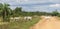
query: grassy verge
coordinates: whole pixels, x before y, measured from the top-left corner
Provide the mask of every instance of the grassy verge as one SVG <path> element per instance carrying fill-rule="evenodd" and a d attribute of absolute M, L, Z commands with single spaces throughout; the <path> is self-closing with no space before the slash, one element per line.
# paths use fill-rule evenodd
<path fill-rule="evenodd" d="M 16 22 L 17 21 L 13 22 L 0 22 L 1 23 L 0 28 L 1 29 L 28 29 L 35 24 L 40 20 L 40 17 L 39 17 L 34 18 L 33 16 L 33 19 L 29 21 L 23 20 L 23 19 Z"/>
<path fill-rule="evenodd" d="M 17 22 L 11 22 L 9 27 L 11 27 L 8 29 L 29 29 L 29 27 L 30 27 L 37 23 L 40 19 L 39 17 L 35 18 L 31 19 L 33 20 L 28 21 L 24 20 L 24 21 L 21 20 Z"/>

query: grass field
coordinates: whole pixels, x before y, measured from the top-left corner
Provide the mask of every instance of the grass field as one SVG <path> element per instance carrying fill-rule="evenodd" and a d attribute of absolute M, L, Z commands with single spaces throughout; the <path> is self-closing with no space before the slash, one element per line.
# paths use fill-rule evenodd
<path fill-rule="evenodd" d="M 10 22 L 7 24 L 0 25 L 1 26 L 2 26 L 0 29 L 28 29 L 35 24 L 40 20 L 40 17 L 36 17 L 34 18 L 33 16 L 33 19 L 29 21 L 23 20 L 23 19 L 18 21 L 12 22 Z"/>

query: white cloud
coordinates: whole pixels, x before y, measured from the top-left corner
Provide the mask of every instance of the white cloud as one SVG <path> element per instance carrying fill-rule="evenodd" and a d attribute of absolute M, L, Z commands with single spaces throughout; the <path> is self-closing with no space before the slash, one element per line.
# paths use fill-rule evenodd
<path fill-rule="evenodd" d="M 18 6 L 17 5 L 24 4 L 25 5 L 25 4 L 29 4 L 30 5 L 30 4 L 42 4 L 42 3 L 50 3 L 51 2 L 51 3 L 56 3 L 56 4 L 49 4 L 49 6 L 46 5 L 44 6 L 44 5 L 43 6 L 40 6 L 40 5 L 38 6 L 37 5 L 33 7 L 32 5 L 30 9 L 30 6 L 23 6 L 23 8 L 24 10 L 28 10 L 28 11 L 42 11 L 43 10 L 43 11 L 47 11 L 48 10 L 49 11 L 53 10 L 55 8 L 59 9 L 60 8 L 60 4 L 57 3 L 60 3 L 60 0 L 0 0 L 0 3 L 6 2 L 5 3 L 9 3 L 10 5 L 16 5 L 16 6 L 13 6 L 11 8 L 13 9 Z M 51 10 L 48 10 L 49 7 Z M 51 8 L 53 8 L 52 10 Z M 24 7 L 25 7 L 25 8 Z M 51 8 L 50 7 L 51 7 Z"/>
<path fill-rule="evenodd" d="M 51 4 L 53 5 L 49 5 L 49 7 L 60 7 L 60 4 Z"/>
<path fill-rule="evenodd" d="M 22 2 L 26 2 L 30 0 L 20 0 L 21 3 Z M 19 0 L 18 0 L 18 1 L 19 1 Z"/>
<path fill-rule="evenodd" d="M 27 1 L 29 0 L 25 0 L 23 1 Z"/>

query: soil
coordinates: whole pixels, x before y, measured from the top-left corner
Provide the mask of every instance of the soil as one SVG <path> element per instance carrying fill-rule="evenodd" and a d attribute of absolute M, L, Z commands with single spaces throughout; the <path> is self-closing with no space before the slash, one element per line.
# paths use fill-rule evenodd
<path fill-rule="evenodd" d="M 37 23 L 31 27 L 29 28 L 32 29 L 60 29 L 60 20 L 58 20 L 58 17 L 52 16 L 47 17 L 49 16 L 41 16 L 41 20 Z"/>

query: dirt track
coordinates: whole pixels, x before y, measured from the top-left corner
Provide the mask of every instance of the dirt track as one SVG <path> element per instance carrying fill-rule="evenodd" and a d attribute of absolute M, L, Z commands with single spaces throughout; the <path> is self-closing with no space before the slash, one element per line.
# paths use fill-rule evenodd
<path fill-rule="evenodd" d="M 50 16 L 50 18 L 46 18 L 46 16 L 42 16 L 44 17 L 40 17 L 43 19 L 41 20 L 36 24 L 29 29 L 60 29 L 60 22 L 57 17 L 54 17 Z"/>

